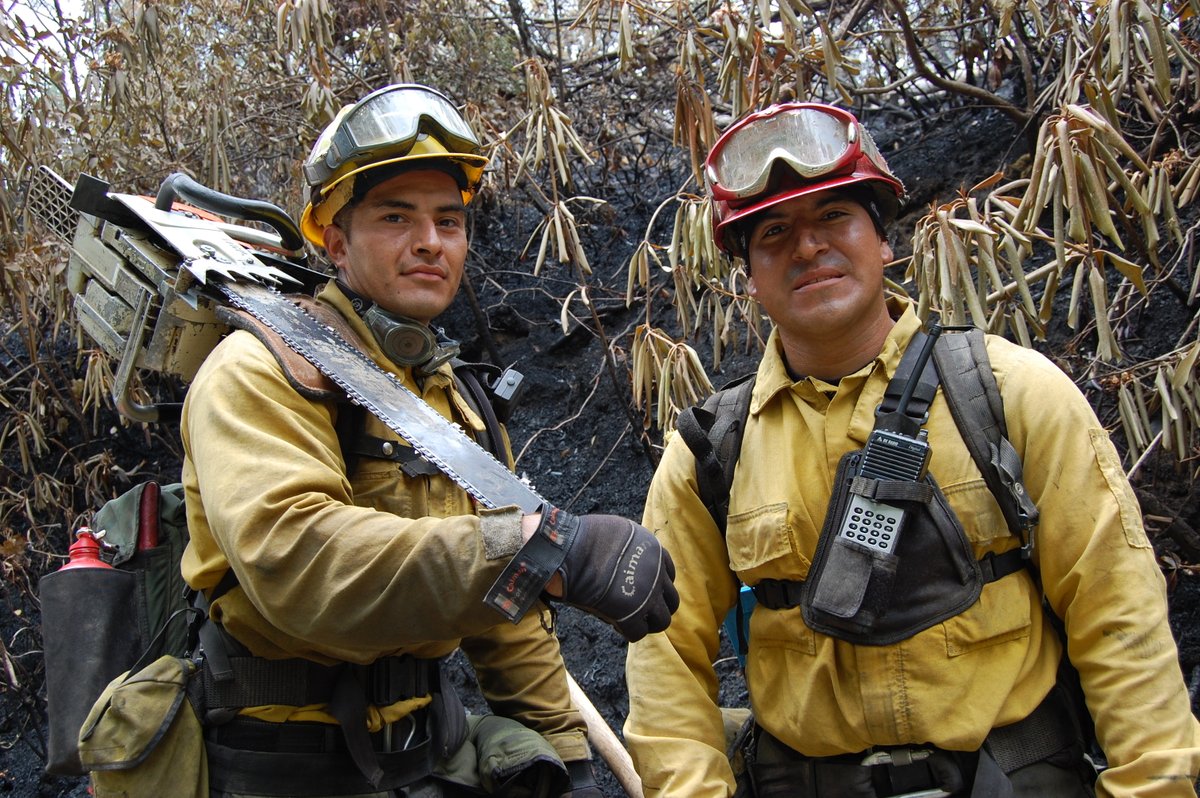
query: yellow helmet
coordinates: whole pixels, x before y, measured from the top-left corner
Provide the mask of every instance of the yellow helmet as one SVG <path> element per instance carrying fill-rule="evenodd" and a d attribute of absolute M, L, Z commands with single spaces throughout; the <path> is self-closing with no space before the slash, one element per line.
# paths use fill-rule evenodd
<path fill-rule="evenodd" d="M 462 195 L 464 204 L 469 204 L 477 189 L 488 161 L 480 152 L 480 144 L 467 122 L 445 96 L 430 88 L 416 84 L 396 84 L 375 91 L 355 104 L 344 107 L 320 135 L 304 165 L 304 176 L 310 188 L 310 199 L 301 216 L 301 228 L 308 241 L 323 247 L 323 230 L 352 197 L 355 176 L 370 169 L 411 160 L 438 159 L 456 164 L 463 172 Z"/>

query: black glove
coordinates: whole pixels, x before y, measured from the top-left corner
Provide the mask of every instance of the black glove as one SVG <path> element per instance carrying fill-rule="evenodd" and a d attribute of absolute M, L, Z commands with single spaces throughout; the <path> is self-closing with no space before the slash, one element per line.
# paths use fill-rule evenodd
<path fill-rule="evenodd" d="M 603 798 L 603 794 L 597 785 L 590 760 L 577 760 L 565 763 L 571 779 L 572 789 L 561 794 L 558 798 Z"/>
<path fill-rule="evenodd" d="M 545 504 L 537 530 L 509 562 L 485 595 L 484 602 L 515 624 L 525 616 L 557 572 L 563 578 L 563 596 L 556 597 L 612 624 L 628 641 L 635 642 L 649 633 L 665 630 L 680 601 L 673 583 L 675 572 L 671 558 L 649 530 L 624 518 L 606 515 L 575 516 Z"/>
<path fill-rule="evenodd" d="M 608 515 L 574 516 L 558 508 L 546 507 L 536 534 L 564 541 L 565 556 L 558 569 L 563 581 L 563 600 L 601 618 L 612 625 L 630 642 L 637 641 L 649 633 L 662 631 L 668 627 L 671 614 L 679 607 L 679 596 L 673 584 L 675 570 L 670 555 L 647 529 L 625 518 Z"/>

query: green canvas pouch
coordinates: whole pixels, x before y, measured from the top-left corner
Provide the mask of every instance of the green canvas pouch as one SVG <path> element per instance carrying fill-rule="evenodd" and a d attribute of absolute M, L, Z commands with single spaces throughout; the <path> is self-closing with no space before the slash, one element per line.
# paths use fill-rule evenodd
<path fill-rule="evenodd" d="M 571 789 L 571 781 L 566 767 L 552 745 L 540 734 L 512 719 L 491 715 L 484 716 L 468 715 L 466 719 L 467 737 L 458 750 L 438 763 L 433 774 L 434 779 L 466 787 L 468 791 L 508 798 L 533 798 L 537 796 L 560 795 Z"/>
<path fill-rule="evenodd" d="M 90 773 L 94 798 L 207 798 L 209 791 L 203 733 L 197 716 L 187 697 L 187 686 L 197 667 L 192 661 L 164 655 L 135 674 L 125 673 L 110 683 L 94 704 L 80 731 L 78 748 L 81 762 Z"/>

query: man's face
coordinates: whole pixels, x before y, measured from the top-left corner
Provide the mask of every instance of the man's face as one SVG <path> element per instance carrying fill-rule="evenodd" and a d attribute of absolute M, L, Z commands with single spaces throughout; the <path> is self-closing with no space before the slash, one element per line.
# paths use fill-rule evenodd
<path fill-rule="evenodd" d="M 847 341 L 846 337 L 861 334 L 889 322 L 882 286 L 884 265 L 893 259 L 889 244 L 880 238 L 872 218 L 861 204 L 835 188 L 793 198 L 765 210 L 754 217 L 747 248 L 751 270 L 750 291 L 779 329 L 785 342 Z"/>
<path fill-rule="evenodd" d="M 406 171 L 372 188 L 350 212 L 349 231 L 332 224 L 324 229 L 326 251 L 348 287 L 386 310 L 427 324 L 450 305 L 459 287 L 468 248 L 465 226 L 465 210 L 458 186 L 450 176 L 437 170 Z"/>

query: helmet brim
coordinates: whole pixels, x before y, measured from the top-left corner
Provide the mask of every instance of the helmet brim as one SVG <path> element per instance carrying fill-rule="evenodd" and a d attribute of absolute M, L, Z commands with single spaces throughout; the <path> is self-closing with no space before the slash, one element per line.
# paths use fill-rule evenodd
<path fill-rule="evenodd" d="M 731 235 L 740 222 L 778 204 L 800 197 L 820 192 L 858 184 L 866 184 L 871 189 L 878 204 L 879 213 L 883 224 L 889 223 L 897 217 L 900 209 L 900 194 L 904 191 L 901 184 L 875 173 L 857 173 L 792 186 L 740 208 L 731 208 L 728 203 L 718 202 L 714 205 L 726 205 L 724 210 L 715 207 L 714 211 L 722 218 L 714 228 L 714 237 L 718 246 L 728 254 L 745 257 L 746 253 Z"/>
<path fill-rule="evenodd" d="M 322 187 L 316 205 L 312 200 L 307 204 L 301 216 L 300 226 L 305 238 L 318 247 L 324 247 L 324 229 L 348 201 L 354 181 L 350 179 L 370 170 L 399 163 L 417 162 L 423 160 L 436 160 L 452 162 L 461 167 L 465 178 L 465 186 L 461 192 L 464 206 L 469 205 L 476 193 L 489 159 L 481 155 L 439 152 L 421 154 L 408 154 L 365 164 L 339 177 L 326 186 Z"/>

